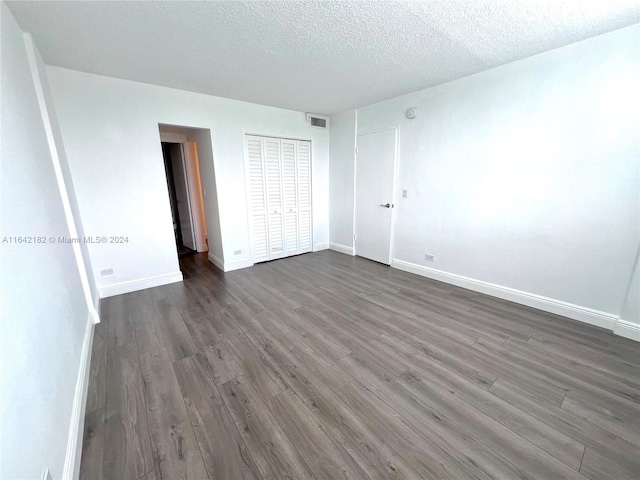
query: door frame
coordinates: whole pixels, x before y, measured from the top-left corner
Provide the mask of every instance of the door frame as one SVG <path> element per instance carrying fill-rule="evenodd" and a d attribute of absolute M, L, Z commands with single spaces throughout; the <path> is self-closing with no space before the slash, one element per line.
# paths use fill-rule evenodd
<path fill-rule="evenodd" d="M 266 133 L 259 133 L 242 129 L 241 134 L 243 153 L 243 165 L 246 211 L 247 230 L 249 234 L 249 245 L 251 262 L 255 264 L 253 240 L 253 232 L 251 219 L 252 215 L 250 197 L 250 193 L 247 182 L 249 177 L 248 153 L 246 137 L 251 136 L 265 137 L 301 141 L 308 141 L 310 145 L 310 164 L 311 198 L 311 232 L 312 252 L 315 252 L 314 231 L 314 207 L 315 203 L 314 198 L 315 187 L 314 189 L 313 160 L 313 142 L 311 138 L 298 137 L 293 135 Z M 266 239 L 270 249 L 270 240 Z"/>
<path fill-rule="evenodd" d="M 353 244 L 353 255 L 357 256 L 357 233 L 356 229 L 357 223 L 357 190 L 358 154 L 358 138 L 363 135 L 379 133 L 391 130 L 395 132 L 395 138 L 394 159 L 392 185 L 392 205 L 389 249 L 388 266 L 392 264 L 394 254 L 395 242 L 396 212 L 398 203 L 397 200 L 397 185 L 399 165 L 400 141 L 400 132 L 401 128 L 399 124 L 393 126 L 366 130 L 362 132 L 356 132 L 356 152 L 354 158 L 354 193 L 353 226 L 354 235 Z"/>

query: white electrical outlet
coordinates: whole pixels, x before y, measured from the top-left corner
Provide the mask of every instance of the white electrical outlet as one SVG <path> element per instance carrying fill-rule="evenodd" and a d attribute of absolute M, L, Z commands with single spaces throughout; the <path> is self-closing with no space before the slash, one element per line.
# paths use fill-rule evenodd
<path fill-rule="evenodd" d="M 431 262 L 435 262 L 435 255 L 426 253 L 425 256 L 425 260 Z"/>
<path fill-rule="evenodd" d="M 405 198 L 409 197 L 408 196 L 408 192 L 407 189 L 403 189 L 402 197 Z"/>
<path fill-rule="evenodd" d="M 235 250 L 234 253 L 234 255 L 240 255 L 242 252 L 242 250 Z"/>
<path fill-rule="evenodd" d="M 100 270 L 100 272 L 101 276 L 112 275 L 113 275 L 114 272 L 112 268 L 108 268 L 110 269 L 106 269 Z"/>

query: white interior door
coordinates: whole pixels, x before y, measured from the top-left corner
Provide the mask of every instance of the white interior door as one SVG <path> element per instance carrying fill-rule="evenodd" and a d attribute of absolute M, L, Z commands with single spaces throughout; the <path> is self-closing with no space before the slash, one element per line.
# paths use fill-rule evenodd
<path fill-rule="evenodd" d="M 396 128 L 367 134 L 358 135 L 357 146 L 356 181 L 356 223 L 355 228 L 356 238 L 355 243 L 357 255 L 385 264 L 391 264 L 391 241 L 394 197 L 397 132 Z"/>
<path fill-rule="evenodd" d="M 180 223 L 179 227 L 181 232 L 182 240 L 183 245 L 191 249 L 196 250 L 192 220 L 191 213 L 187 174 L 184 161 L 184 153 L 182 148 L 182 144 L 170 144 L 171 163 L 172 167 L 178 212 Z"/>

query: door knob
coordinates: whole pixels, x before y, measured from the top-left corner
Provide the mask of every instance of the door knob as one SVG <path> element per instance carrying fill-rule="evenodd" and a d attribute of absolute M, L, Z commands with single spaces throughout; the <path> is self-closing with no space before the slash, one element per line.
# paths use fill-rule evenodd
<path fill-rule="evenodd" d="M 380 206 L 382 207 L 389 208 L 391 207 L 390 203 L 386 203 L 388 204 L 381 204 Z"/>

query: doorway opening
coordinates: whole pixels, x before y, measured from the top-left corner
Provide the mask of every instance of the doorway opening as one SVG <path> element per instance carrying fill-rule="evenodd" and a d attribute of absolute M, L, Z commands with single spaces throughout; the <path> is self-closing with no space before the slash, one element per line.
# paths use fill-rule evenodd
<path fill-rule="evenodd" d="M 201 252 L 209 251 L 207 227 L 203 194 L 203 187 L 201 181 L 198 143 L 200 136 L 209 132 L 183 127 L 160 125 L 160 136 L 173 228 L 177 254 L 178 258 Z"/>
<path fill-rule="evenodd" d="M 197 249 L 195 239 L 193 215 L 190 198 L 190 192 L 183 144 L 179 143 L 161 142 L 168 188 L 176 247 L 179 257 L 196 253 Z"/>

